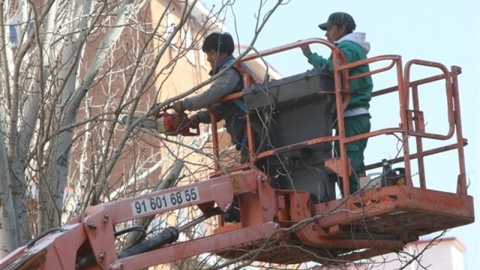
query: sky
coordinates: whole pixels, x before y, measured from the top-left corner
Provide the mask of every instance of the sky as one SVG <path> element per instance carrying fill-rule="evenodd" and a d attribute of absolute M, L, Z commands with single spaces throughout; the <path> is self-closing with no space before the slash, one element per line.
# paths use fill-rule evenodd
<path fill-rule="evenodd" d="M 480 208 L 479 165 L 480 141 L 479 122 L 480 62 L 479 21 L 480 9 L 478 0 L 404 0 L 400 1 L 368 0 L 364 1 L 356 0 L 322 1 L 316 0 L 288 0 L 274 12 L 253 46 L 260 51 L 310 38 L 325 38 L 325 32 L 318 29 L 318 24 L 325 22 L 331 13 L 341 11 L 351 14 L 356 22 L 358 32 L 365 32 L 367 39 L 371 44 L 370 57 L 390 54 L 401 55 L 404 64 L 413 59 L 422 59 L 441 63 L 449 68 L 453 65 L 462 67 L 462 73 L 459 77 L 460 100 L 463 130 L 463 137 L 469 139 L 465 150 L 466 168 L 469 185 L 468 191 L 475 199 L 475 211 L 477 218 Z M 269 0 L 257 1 L 236 0 L 234 5 L 220 16 L 227 20 L 227 29 L 241 45 L 249 45 L 255 33 L 255 20 L 261 2 L 265 3 L 260 16 L 264 17 L 266 12 L 276 1 Z M 426 164 L 434 172 L 427 174 L 427 186 L 433 188 L 448 191 L 455 191 L 458 162 L 455 153 L 451 151 L 438 158 L 434 158 Z M 445 92 L 443 86 L 425 90 L 421 100 L 429 131 L 445 134 Z M 480 269 L 479 252 L 480 230 L 478 221 L 472 224 L 450 230 L 445 237 L 457 237 L 466 247 L 466 270 Z M 300 48 L 266 59 L 275 69 L 285 76 L 304 72 L 311 68 L 301 53 Z M 372 120 L 372 129 L 396 125 L 398 110 L 393 110 L 389 103 L 376 103 L 372 101 L 371 108 Z M 366 153 L 366 162 L 377 162 L 384 158 L 393 158 L 387 146 L 388 141 L 376 143 L 369 141 Z M 374 78 L 375 90 L 395 85 L 395 79 L 388 77 Z M 206 7 L 219 6 L 227 0 L 201 0 Z M 414 68 L 416 76 L 425 76 L 430 74 L 428 70 Z M 312 51 L 317 51 L 320 55 L 328 56 L 328 52 L 321 47 L 312 47 Z"/>

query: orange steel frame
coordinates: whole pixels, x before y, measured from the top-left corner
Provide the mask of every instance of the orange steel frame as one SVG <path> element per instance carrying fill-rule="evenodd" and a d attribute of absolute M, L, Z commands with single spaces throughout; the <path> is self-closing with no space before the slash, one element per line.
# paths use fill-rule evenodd
<path fill-rule="evenodd" d="M 326 142 L 338 143 L 340 147 L 340 157 L 325 160 L 325 166 L 337 174 L 343 183 L 345 197 L 333 201 L 317 204 L 311 210 L 313 216 L 322 216 L 295 233 L 295 238 L 301 240 L 302 245 L 326 249 L 331 253 L 342 254 L 336 257 L 342 260 L 355 260 L 402 249 L 404 244 L 416 240 L 422 235 L 468 224 L 474 221 L 473 199 L 467 192 L 464 153 L 464 147 L 467 141 L 462 137 L 462 130 L 457 77 L 462 69 L 453 65 L 450 71 L 441 64 L 428 61 L 416 60 L 408 61 L 403 71 L 401 55 L 387 55 L 377 56 L 353 63 L 341 64 L 346 62 L 344 56 L 335 46 L 323 39 L 309 39 L 243 57 L 237 64 L 237 68 L 243 72 L 245 87 L 252 83 L 251 77 L 239 63 L 300 47 L 307 44 L 317 43 L 327 46 L 332 52 L 336 107 L 339 131 L 339 135 L 318 138 L 262 152 L 256 152 L 252 128 L 248 125 L 248 135 L 250 163 L 231 168 L 227 172 L 253 169 L 255 160 L 274 155 L 284 149 L 292 148 L 300 144 L 307 146 Z M 353 141 L 384 135 L 398 134 L 402 142 L 403 156 L 388 160 L 389 164 L 402 163 L 405 170 L 405 186 L 386 187 L 381 189 L 368 190 L 350 194 L 348 180 L 350 173 L 349 161 L 346 154 L 346 145 Z M 397 82 L 394 87 L 373 91 L 373 98 L 393 92 L 398 92 L 400 123 L 398 127 L 385 128 L 350 137 L 345 137 L 343 112 L 349 100 L 349 82 L 356 79 L 381 73 L 392 70 L 396 73 Z M 448 116 L 449 132 L 445 135 L 428 133 L 423 130 L 424 122 L 418 96 L 418 86 L 445 79 Z M 450 150 L 457 150 L 459 171 L 456 191 L 451 193 L 429 190 L 426 185 L 424 161 L 425 157 Z M 281 263 L 289 261 L 300 262 L 310 260 L 322 260 L 315 256 L 311 257 L 305 252 L 294 252 L 286 247 L 282 253 L 278 247 L 276 256 L 259 256 L 257 260 Z M 439 69 L 441 74 L 414 81 L 410 81 L 410 70 L 417 65 Z M 360 75 L 348 76 L 348 70 L 354 67 L 378 62 L 387 63 L 381 67 Z M 423 149 L 423 139 L 447 140 L 456 135 L 456 143 L 427 150 Z M 411 164 L 412 160 L 417 160 L 420 182 L 419 188 L 413 186 Z M 287 197 L 293 198 L 303 191 L 285 190 L 278 197 L 278 205 L 282 205 Z M 262 215 L 250 207 L 252 202 L 239 196 L 240 209 L 248 207 L 249 216 Z M 355 238 L 354 235 L 373 234 L 399 236 L 395 239 Z M 409 137 L 414 137 L 416 142 L 416 153 L 411 153 L 408 141 Z M 234 257 L 242 254 L 238 248 L 237 253 L 231 251 L 219 254 L 226 257 Z M 219 227 L 217 233 L 236 229 L 230 225 Z M 381 162 L 366 165 L 367 170 L 378 168 L 382 166 Z M 212 177 L 224 174 L 218 163 Z M 241 97 L 241 92 L 225 97 L 225 101 Z M 289 222 L 298 222 L 310 218 L 307 214 L 298 219 L 292 218 Z M 212 134 L 214 149 L 218 149 L 217 134 Z M 291 215 L 300 209 L 291 209 L 284 215 Z M 280 213 L 278 222 L 284 226 L 292 223 L 282 222 Z M 242 223 L 249 217 L 242 214 Z M 332 94 L 331 91 L 319 94 Z M 293 242 L 285 241 L 286 246 Z M 320 249 L 313 249 L 318 254 Z M 411 101 L 413 108 L 408 107 Z"/>
<path fill-rule="evenodd" d="M 387 55 L 374 57 L 354 63 L 334 66 L 334 76 L 336 107 L 345 108 L 349 98 L 348 82 L 361 76 L 348 77 L 348 69 L 360 65 L 383 61 L 388 62 L 386 66 L 362 75 L 367 76 L 394 69 L 397 75 L 397 86 L 373 92 L 374 97 L 398 91 L 401 123 L 399 127 L 388 128 L 346 138 L 343 129 L 343 109 L 336 110 L 341 134 L 302 142 L 306 145 L 337 141 L 340 145 L 340 157 L 328 161 L 324 164 L 344 179 L 345 194 L 344 198 L 312 205 L 307 191 L 273 189 L 269 177 L 254 167 L 254 158 L 262 158 L 275 153 L 277 149 L 255 154 L 251 127 L 248 130 L 251 162 L 225 171 L 216 163 L 211 179 L 118 201 L 90 207 L 82 214 L 69 221 L 61 228 L 47 233 L 28 245 L 19 248 L 0 261 L 0 269 L 73 269 L 77 258 L 82 256 L 93 255 L 96 264 L 81 269 L 139 269 L 182 259 L 208 252 L 214 252 L 226 258 L 237 258 L 248 254 L 250 259 L 275 263 L 294 263 L 314 260 L 325 264 L 355 260 L 402 249 L 405 243 L 417 240 L 419 236 L 471 223 L 474 219 L 473 198 L 467 194 L 463 147 L 467 142 L 462 138 L 457 76 L 461 69 L 453 66 L 450 72 L 440 64 L 418 60 L 410 61 L 402 71 L 401 56 Z M 200 238 L 181 241 L 130 257 L 118 258 L 115 243 L 114 228 L 116 224 L 143 217 L 156 215 L 182 208 L 195 206 L 205 213 L 216 206 L 225 212 L 229 208 L 234 196 L 238 197 L 241 221 L 233 224 L 223 224 L 219 218 L 219 226 L 213 234 Z M 349 164 L 346 154 L 346 144 L 355 140 L 400 132 L 404 144 L 403 156 L 389 161 L 404 163 L 406 175 L 406 185 L 363 190 L 350 195 L 348 188 Z M 423 117 L 418 100 L 418 86 L 435 80 L 445 80 L 448 103 L 449 133 L 444 135 L 426 133 L 423 129 Z M 426 181 L 424 173 L 424 157 L 456 148 L 458 152 L 459 173 L 456 192 L 443 192 L 426 189 Z M 154 210 L 139 214 L 134 213 L 133 204 L 138 201 L 151 201 L 155 198 L 194 189 L 198 192 L 198 201 Z M 244 61 L 298 47 L 305 44 L 319 43 L 331 48 L 334 63 L 345 62 L 344 56 L 333 45 L 322 39 L 310 39 L 244 57 Z M 413 65 L 431 66 L 441 70 L 443 74 L 416 81 L 410 81 L 410 71 Z M 422 138 L 444 140 L 450 138 L 455 134 L 457 139 L 455 144 L 428 150 L 423 149 Z M 410 164 L 412 159 L 417 159 L 420 172 L 420 187 L 413 187 Z M 416 153 L 409 153 L 408 136 L 416 137 Z M 212 128 L 214 154 L 219 157 L 216 128 Z M 378 163 L 368 165 L 367 170 L 382 166 Z M 251 77 L 245 73 L 245 84 L 251 83 Z M 234 94 L 225 99 L 239 98 L 242 94 Z M 414 108 L 409 109 L 410 98 Z"/>
<path fill-rule="evenodd" d="M 339 132 L 338 136 L 331 136 L 318 138 L 297 144 L 310 145 L 326 142 L 337 142 L 340 147 L 340 157 L 326 161 L 326 166 L 339 175 L 344 181 L 343 185 L 346 198 L 350 195 L 348 180 L 350 173 L 349 163 L 346 153 L 346 145 L 350 142 L 377 136 L 399 133 L 403 142 L 403 157 L 399 157 L 389 160 L 389 164 L 401 162 L 405 165 L 406 184 L 413 187 L 410 160 L 417 159 L 420 177 L 420 187 L 426 188 L 424 169 L 424 157 L 434 154 L 454 149 L 458 150 L 459 174 L 458 184 L 461 194 L 467 194 L 464 153 L 464 147 L 468 142 L 463 139 L 460 110 L 454 108 L 460 108 L 458 89 L 458 76 L 461 72 L 461 68 L 453 65 L 450 72 L 443 64 L 429 61 L 412 60 L 407 63 L 403 72 L 401 55 L 385 55 L 373 57 L 353 63 L 341 64 L 346 62 L 344 55 L 331 43 L 323 39 L 316 38 L 297 42 L 243 57 L 235 66 L 244 74 L 244 85 L 246 86 L 256 83 L 251 75 L 240 64 L 260 57 L 264 57 L 309 44 L 317 43 L 327 46 L 332 52 L 336 107 L 341 109 L 336 110 Z M 392 69 L 396 70 L 397 84 L 393 87 L 377 90 L 372 93 L 372 98 L 397 91 L 398 95 L 400 111 L 400 120 L 399 127 L 386 128 L 351 137 L 345 137 L 343 114 L 349 100 L 349 82 L 356 79 L 381 73 Z M 446 80 L 446 94 L 448 109 L 448 117 L 449 131 L 446 135 L 429 133 L 423 130 L 423 117 L 418 98 L 418 86 L 439 80 Z M 295 146 L 291 145 L 258 153 L 257 154 L 254 145 L 253 133 L 247 113 L 247 129 L 250 159 L 250 163 L 228 169 L 232 171 L 253 168 L 255 160 L 274 155 L 276 151 Z M 440 69 L 442 74 L 410 82 L 410 69 L 416 65 L 426 66 Z M 388 62 L 385 66 L 360 75 L 348 76 L 348 70 L 354 67 L 383 61 Z M 439 140 L 448 140 L 455 135 L 457 140 L 454 144 L 424 151 L 423 146 L 423 138 L 427 138 Z M 219 149 L 217 129 L 212 128 L 212 137 L 214 153 L 219 161 Z M 408 141 L 409 136 L 414 136 L 416 141 L 416 153 L 410 153 Z M 223 101 L 241 98 L 242 92 L 226 96 Z M 215 171 L 212 176 L 220 175 L 225 173 L 215 161 Z M 381 167 L 381 162 L 367 165 L 367 170 Z M 409 109 L 410 99 L 414 108 Z M 332 93 L 326 92 L 321 94 L 327 95 Z"/>

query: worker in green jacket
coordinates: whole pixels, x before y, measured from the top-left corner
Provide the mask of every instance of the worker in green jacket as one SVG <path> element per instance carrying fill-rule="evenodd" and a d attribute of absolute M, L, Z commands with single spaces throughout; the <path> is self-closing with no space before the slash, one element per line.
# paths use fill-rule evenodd
<path fill-rule="evenodd" d="M 365 33 L 357 32 L 353 32 L 356 27 L 353 17 L 346 13 L 342 12 L 331 13 L 326 23 L 319 24 L 319 28 L 327 32 L 325 35 L 330 42 L 334 43 L 337 47 L 345 56 L 348 63 L 366 59 L 370 48 L 370 43 L 365 41 Z M 373 83 L 370 75 L 350 82 L 351 97 L 348 105 L 344 112 L 345 133 L 346 137 L 349 137 L 364 133 L 369 132 L 371 127 L 370 123 L 369 104 L 372 95 Z M 350 194 L 359 190 L 359 178 L 365 175 L 364 155 L 363 154 L 367 144 L 367 139 L 347 143 L 347 154 L 351 161 L 353 171 L 349 180 Z M 306 45 L 301 48 L 304 55 L 308 58 L 308 62 L 315 67 L 326 67 L 331 71 L 333 70 L 332 59 L 332 55 L 327 59 L 315 53 L 311 53 L 310 46 Z M 369 65 L 362 65 L 349 70 L 349 76 L 353 76 L 362 73 L 369 72 Z M 335 143 L 335 149 L 338 156 L 339 151 L 339 145 Z M 340 180 L 340 188 L 343 193 L 343 188 Z M 338 129 L 336 126 L 336 131 L 338 135 Z"/>

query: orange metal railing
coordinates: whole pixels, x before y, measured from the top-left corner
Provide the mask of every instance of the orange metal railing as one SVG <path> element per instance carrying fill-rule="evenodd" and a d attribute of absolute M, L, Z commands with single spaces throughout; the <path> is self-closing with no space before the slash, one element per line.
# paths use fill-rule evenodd
<path fill-rule="evenodd" d="M 307 39 L 246 56 L 237 62 L 237 67 L 244 75 L 245 86 L 255 83 L 249 73 L 240 64 L 247 61 L 293 49 L 309 44 L 317 43 L 327 47 L 332 51 L 333 67 L 334 92 L 323 92 L 318 94 L 335 95 L 336 109 L 336 116 L 339 134 L 334 136 L 321 137 L 298 143 L 306 146 L 328 142 L 339 144 L 340 152 L 338 158 L 333 158 L 325 163 L 342 178 L 345 197 L 350 195 L 348 180 L 350 173 L 349 162 L 347 156 L 346 145 L 350 142 L 382 135 L 394 135 L 400 138 L 402 142 L 403 156 L 390 159 L 388 163 L 404 163 L 406 185 L 413 186 L 412 177 L 411 160 L 416 159 L 419 172 L 420 188 L 426 188 L 426 184 L 424 168 L 424 158 L 438 153 L 456 149 L 458 153 L 459 173 L 457 188 L 457 193 L 467 195 L 464 154 L 463 148 L 466 143 L 462 136 L 461 120 L 457 76 L 462 72 L 459 67 L 453 66 L 450 71 L 442 64 L 428 61 L 416 60 L 409 61 L 403 70 L 401 55 L 381 55 L 352 63 L 342 64 L 346 63 L 345 56 L 331 43 L 323 39 Z M 398 126 L 385 128 L 350 137 L 345 136 L 343 112 L 347 105 L 350 97 L 350 81 L 364 77 L 376 75 L 392 70 L 396 75 L 396 85 L 384 89 L 376 90 L 372 93 L 372 99 L 386 94 L 397 93 L 398 97 L 400 122 Z M 420 107 L 419 94 L 419 86 L 441 80 L 445 80 L 448 116 L 448 134 L 427 133 L 423 128 L 423 115 Z M 285 148 L 294 147 L 298 144 L 285 146 L 280 148 L 259 152 L 255 148 L 253 132 L 248 113 L 247 116 L 247 131 L 250 160 L 249 164 L 242 164 L 228 170 L 243 170 L 253 168 L 255 160 L 271 156 Z M 410 82 L 410 72 L 414 65 L 419 65 L 439 69 L 441 74 Z M 439 140 L 450 140 L 456 134 L 456 143 L 425 150 L 422 142 L 424 138 Z M 374 63 L 381 66 L 363 74 L 352 76 L 348 76 L 348 70 L 361 65 L 370 65 Z M 215 157 L 219 158 L 219 147 L 217 129 L 213 127 L 212 134 L 214 153 Z M 409 137 L 415 137 L 416 147 L 415 152 L 411 153 L 409 145 Z M 226 96 L 223 101 L 231 100 L 242 97 L 242 92 Z M 378 168 L 382 166 L 381 162 L 366 165 L 367 170 Z M 216 162 L 214 175 L 219 175 L 225 173 Z"/>

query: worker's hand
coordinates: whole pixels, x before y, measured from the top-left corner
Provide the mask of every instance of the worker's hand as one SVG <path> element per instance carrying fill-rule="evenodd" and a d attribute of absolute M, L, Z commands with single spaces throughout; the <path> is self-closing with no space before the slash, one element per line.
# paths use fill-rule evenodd
<path fill-rule="evenodd" d="M 305 45 L 300 47 L 305 57 L 308 57 L 311 53 L 311 51 L 309 45 Z"/>
<path fill-rule="evenodd" d="M 172 104 L 172 109 L 174 110 L 178 113 L 180 113 L 184 111 L 181 101 L 177 101 Z"/>
<path fill-rule="evenodd" d="M 194 116 L 189 117 L 189 125 L 192 127 L 198 127 L 198 126 L 200 122 L 200 120 L 198 116 L 196 115 L 192 115 Z"/>

